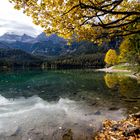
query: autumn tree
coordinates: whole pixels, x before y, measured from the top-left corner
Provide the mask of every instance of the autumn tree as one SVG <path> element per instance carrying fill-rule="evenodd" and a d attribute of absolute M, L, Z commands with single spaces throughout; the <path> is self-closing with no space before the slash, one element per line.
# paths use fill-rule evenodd
<path fill-rule="evenodd" d="M 125 37 L 123 41 L 120 46 L 120 50 L 119 61 L 122 62 L 127 62 L 135 64 L 140 64 L 140 34 L 135 34 L 137 35 L 132 35 L 128 37 Z"/>
<path fill-rule="evenodd" d="M 118 59 L 119 63 L 124 63 L 128 61 L 128 56 L 129 58 L 130 53 L 132 50 L 130 42 L 128 38 L 125 38 L 122 42 L 119 48 L 120 52 L 120 56 L 119 54 Z"/>
<path fill-rule="evenodd" d="M 120 49 L 120 53 L 118 57 L 119 64 L 120 63 L 129 63 L 130 68 L 134 70 L 132 71 L 136 71 L 139 72 L 140 70 L 140 34 L 136 34 L 129 36 L 125 37 L 121 44 L 119 48 Z"/>
<path fill-rule="evenodd" d="M 117 64 L 117 59 L 118 57 L 115 50 L 111 49 L 110 48 L 106 54 L 104 62 L 105 61 L 108 65 L 112 65 Z"/>
<path fill-rule="evenodd" d="M 47 34 L 56 33 L 61 36 L 65 38 L 70 39 L 74 38 L 78 40 L 85 40 L 96 41 L 104 38 L 109 39 L 115 36 L 125 36 L 140 33 L 140 4 L 139 0 L 8 0 L 14 4 L 15 9 L 22 9 L 25 14 L 32 17 L 35 24 L 39 25 L 44 28 L 44 29 Z"/>

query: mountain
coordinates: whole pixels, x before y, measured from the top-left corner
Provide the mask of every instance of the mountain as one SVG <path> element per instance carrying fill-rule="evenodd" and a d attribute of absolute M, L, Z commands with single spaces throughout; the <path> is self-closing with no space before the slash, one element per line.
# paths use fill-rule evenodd
<path fill-rule="evenodd" d="M 0 37 L 0 43 L 3 43 L 10 48 L 15 49 L 20 49 L 29 53 L 36 55 L 44 55 L 42 56 L 49 55 L 60 55 L 61 51 L 60 53 L 61 48 L 65 46 L 67 43 L 67 41 L 62 38 L 57 36 L 58 35 L 53 34 L 53 35 L 48 36 L 47 37 L 45 33 L 42 33 L 35 38 L 32 37 L 25 34 L 21 36 L 13 34 L 5 33 L 4 35 Z"/>
<path fill-rule="evenodd" d="M 105 42 L 100 46 L 91 42 L 87 41 L 82 41 L 78 42 L 74 41 L 70 44 L 72 45 L 67 45 L 67 40 L 64 39 L 60 37 L 55 34 L 48 36 L 47 37 L 45 33 L 42 33 L 35 38 L 32 37 L 25 34 L 20 36 L 21 35 L 16 35 L 7 33 L 0 37 L 0 65 L 4 65 L 6 64 L 12 66 L 41 66 L 43 62 L 43 67 L 51 67 L 49 68 L 55 67 L 60 68 L 85 67 L 102 67 L 105 65 L 104 60 L 105 53 L 111 48 L 117 50 L 121 40 L 119 39 L 115 39 L 109 42 Z"/>
<path fill-rule="evenodd" d="M 29 42 L 34 41 L 35 38 L 32 37 L 26 34 L 23 34 L 21 37 L 20 41 L 23 42 Z"/>
<path fill-rule="evenodd" d="M 10 49 L 8 48 L 10 47 L 5 44 L 1 42 L 0 43 L 0 49 Z"/>
<path fill-rule="evenodd" d="M 20 49 L 31 54 L 38 56 L 48 57 L 49 56 L 62 56 L 88 54 L 93 54 L 98 52 L 102 53 L 106 53 L 108 49 L 112 48 L 117 50 L 119 42 L 118 40 L 114 40 L 108 43 L 103 43 L 100 47 L 93 43 L 88 41 L 84 41 L 76 42 L 74 41 L 70 44 L 72 45 L 67 45 L 67 41 L 64 39 L 60 37 L 55 34 L 49 35 L 51 36 L 46 36 L 46 34 L 44 33 L 42 33 L 35 38 L 25 34 L 21 36 L 7 33 L 0 37 L 0 43 L 4 44 L 6 47 L 14 49 Z"/>
<path fill-rule="evenodd" d="M 44 32 L 42 33 L 36 37 L 35 41 L 38 42 L 51 41 L 55 44 L 62 43 L 66 43 L 68 42 L 64 39 L 60 37 L 55 34 L 49 35 L 51 36 L 46 36 L 46 34 Z"/>
<path fill-rule="evenodd" d="M 25 34 L 21 36 L 19 35 L 8 33 L 6 33 L 0 37 L 0 41 L 12 43 L 17 41 L 24 42 L 30 42 L 34 40 L 34 38 Z"/>
<path fill-rule="evenodd" d="M 43 32 L 37 36 L 35 40 L 38 42 L 47 41 L 48 39 L 48 38 L 44 32 Z"/>
<path fill-rule="evenodd" d="M 10 47 L 8 48 L 15 49 L 19 49 L 26 52 L 31 53 L 32 52 L 31 48 L 33 44 L 31 43 L 33 42 L 25 42 L 17 41 L 15 42 L 3 42 L 8 46 Z"/>

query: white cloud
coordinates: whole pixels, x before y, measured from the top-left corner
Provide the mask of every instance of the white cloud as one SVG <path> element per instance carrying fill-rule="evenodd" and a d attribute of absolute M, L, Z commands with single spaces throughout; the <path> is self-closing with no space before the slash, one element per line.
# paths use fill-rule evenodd
<path fill-rule="evenodd" d="M 32 23 L 32 19 L 29 17 L 28 17 L 21 12 L 23 11 L 19 11 L 14 9 L 12 4 L 7 0 L 1 0 L 0 7 L 0 35 L 4 34 L 6 32 L 14 32 L 18 34 L 23 34 L 25 33 L 33 36 L 38 34 L 43 31 L 42 30 L 41 27 L 37 26 Z"/>

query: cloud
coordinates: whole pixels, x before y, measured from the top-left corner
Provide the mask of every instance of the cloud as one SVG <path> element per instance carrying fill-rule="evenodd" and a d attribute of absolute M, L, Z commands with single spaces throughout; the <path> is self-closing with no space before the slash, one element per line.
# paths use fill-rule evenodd
<path fill-rule="evenodd" d="M 31 18 L 26 16 L 27 15 L 24 15 L 22 11 L 20 11 L 13 9 L 13 5 L 12 4 L 7 1 L 9 0 L 0 0 L 1 1 L 0 8 L 0 35 L 4 34 L 6 32 L 12 32 L 20 34 L 24 34 L 25 33 L 30 35 L 34 35 L 33 36 L 38 34 L 42 32 L 42 31 L 41 27 L 37 26 L 32 23 L 32 19 Z"/>
<path fill-rule="evenodd" d="M 24 30 L 25 29 L 34 31 L 35 29 L 33 26 L 25 24 L 12 20 L 10 20 L 0 19 L 0 27 L 4 28 L 2 27 L 7 28 L 9 28 L 10 26 L 10 28 Z M 1 23 L 1 21 L 2 21 L 2 22 Z"/>
<path fill-rule="evenodd" d="M 24 34 L 24 33 L 34 36 L 41 32 L 41 30 L 34 27 L 34 26 L 22 23 L 18 22 L 20 21 L 11 20 L 1 19 L 0 17 L 0 30 L 3 29 L 8 31 L 6 32 L 13 32 L 19 34 Z"/>

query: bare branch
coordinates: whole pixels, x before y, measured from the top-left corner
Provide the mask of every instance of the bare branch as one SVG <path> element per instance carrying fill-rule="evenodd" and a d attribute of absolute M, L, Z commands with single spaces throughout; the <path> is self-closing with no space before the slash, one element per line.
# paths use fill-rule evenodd
<path fill-rule="evenodd" d="M 102 12 L 107 13 L 114 15 L 120 15 L 118 14 L 123 15 L 129 15 L 127 14 L 132 15 L 140 15 L 140 12 L 134 11 L 115 11 L 103 9 L 102 7 L 98 7 L 93 5 L 88 5 L 80 2 L 80 4 L 79 4 L 81 9 L 92 9 L 97 10 Z"/>
<path fill-rule="evenodd" d="M 72 8 L 62 15 L 63 16 L 67 14 L 74 9 L 80 6 L 79 5 L 79 4 L 76 5 L 72 7 Z"/>
<path fill-rule="evenodd" d="M 140 20 L 140 17 L 139 17 L 137 18 L 136 18 L 133 20 L 125 23 L 112 26 L 104 26 L 104 28 L 109 28 L 107 29 L 112 28 L 116 28 L 125 26 L 136 22 Z"/>
<path fill-rule="evenodd" d="M 110 23 L 104 24 L 102 22 L 102 26 L 105 28 L 107 28 L 107 26 L 111 27 L 108 25 L 110 25 L 118 23 L 118 25 L 120 21 L 122 21 L 130 16 L 131 15 L 127 15 L 122 18 L 118 19 L 114 21 L 108 22 Z M 134 20 L 134 22 L 135 22 L 135 21 Z M 99 25 L 100 25 L 100 24 L 99 23 Z"/>

